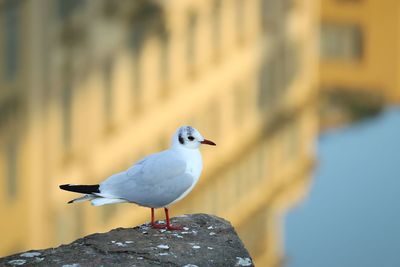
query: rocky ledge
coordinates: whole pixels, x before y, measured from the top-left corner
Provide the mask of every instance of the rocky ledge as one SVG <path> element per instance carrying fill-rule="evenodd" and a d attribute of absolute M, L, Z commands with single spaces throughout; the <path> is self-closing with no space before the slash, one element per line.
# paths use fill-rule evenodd
<path fill-rule="evenodd" d="M 232 226 L 229 222 L 218 217 L 205 214 L 196 214 L 192 215 L 185 215 L 173 218 L 171 222 L 185 226 L 183 231 L 169 231 L 150 228 L 148 223 L 134 228 L 118 228 L 106 233 L 99 233 L 90 235 L 77 240 L 70 244 L 43 250 L 30 251 L 0 258 L 0 266 L 58 266 L 62 267 L 99 266 L 179 266 L 183 267 L 208 266 L 254 266 L 251 258 Z"/>

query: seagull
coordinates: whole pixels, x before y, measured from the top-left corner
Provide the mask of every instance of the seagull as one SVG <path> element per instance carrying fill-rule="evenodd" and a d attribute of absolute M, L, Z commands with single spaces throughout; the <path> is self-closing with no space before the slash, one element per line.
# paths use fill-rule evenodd
<path fill-rule="evenodd" d="M 202 144 L 215 146 L 215 143 L 204 138 L 197 129 L 190 126 L 181 126 L 175 133 L 172 138 L 172 143 L 169 149 L 149 155 L 140 160 L 126 170 L 112 175 L 99 184 L 93 185 L 81 185 L 65 184 L 58 186 L 63 190 L 84 194 L 85 195 L 67 202 L 70 204 L 89 200 L 95 206 L 119 203 L 134 203 L 141 206 L 151 208 L 151 226 L 156 229 L 181 230 L 182 226 L 171 225 L 169 217 L 169 213 L 168 207 L 182 199 L 192 190 L 198 181 L 202 171 L 202 158 L 198 147 Z M 156 224 L 154 218 L 154 208 L 164 208 L 166 220 L 166 224 Z"/>

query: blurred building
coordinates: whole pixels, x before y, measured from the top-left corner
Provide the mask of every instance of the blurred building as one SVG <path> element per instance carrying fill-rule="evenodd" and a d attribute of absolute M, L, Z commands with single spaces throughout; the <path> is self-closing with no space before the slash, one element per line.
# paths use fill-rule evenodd
<path fill-rule="evenodd" d="M 149 209 L 126 204 L 94 208 L 87 203 L 74 205 L 65 204 L 76 195 L 57 189 L 60 183 L 97 183 L 113 173 L 127 168 L 142 156 L 168 147 L 171 137 L 177 126 L 189 124 L 199 129 L 203 135 L 219 144 L 214 148 L 203 148 L 204 170 L 201 180 L 191 194 L 171 209 L 173 215 L 202 212 L 215 214 L 232 221 L 259 266 L 276 266 L 283 260 L 282 241 L 282 214 L 307 192 L 313 160 L 313 145 L 317 129 L 316 105 L 318 8 L 315 0 L 220 0 L 190 1 L 177 0 L 163 1 L 1 0 L 0 5 L 1 18 L 0 69 L 0 206 L 1 256 L 22 250 L 59 245 L 86 234 L 118 227 L 130 227 L 149 220 Z"/>
<path fill-rule="evenodd" d="M 358 90 L 362 92 L 378 92 L 387 103 L 400 103 L 400 27 L 398 21 L 400 14 L 400 2 L 396 0 L 321 0 L 321 58 L 320 81 L 323 90 Z"/>

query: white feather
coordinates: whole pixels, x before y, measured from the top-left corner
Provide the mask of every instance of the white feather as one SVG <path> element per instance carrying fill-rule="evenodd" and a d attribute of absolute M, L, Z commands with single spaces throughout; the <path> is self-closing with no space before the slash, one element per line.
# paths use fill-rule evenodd
<path fill-rule="evenodd" d="M 98 196 L 91 195 L 87 195 L 89 194 L 85 195 L 81 197 L 71 200 L 69 203 L 76 203 L 83 202 L 89 200 L 91 200 L 97 197 Z"/>
<path fill-rule="evenodd" d="M 120 199 L 101 198 L 94 198 L 96 199 L 92 199 L 91 202 L 93 206 L 100 206 L 109 204 L 122 203 L 127 202 L 126 200 Z"/>

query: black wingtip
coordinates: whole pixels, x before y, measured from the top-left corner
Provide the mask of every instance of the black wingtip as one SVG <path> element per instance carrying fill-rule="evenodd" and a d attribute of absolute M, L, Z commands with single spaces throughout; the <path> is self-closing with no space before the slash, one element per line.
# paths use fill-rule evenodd
<path fill-rule="evenodd" d="M 64 185 L 59 185 L 59 187 L 60 189 L 72 192 L 87 194 L 98 193 L 100 193 L 99 187 L 98 183 L 97 185 L 80 185 L 62 184 Z"/>
<path fill-rule="evenodd" d="M 70 184 L 62 184 L 64 185 L 59 185 L 59 188 L 63 190 L 67 190 L 69 188 Z"/>
<path fill-rule="evenodd" d="M 74 200 L 71 200 L 66 203 L 69 204 L 70 204 L 74 202 Z"/>

